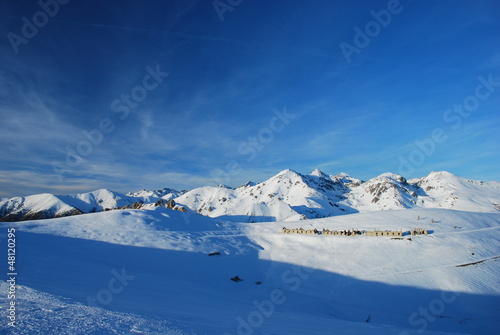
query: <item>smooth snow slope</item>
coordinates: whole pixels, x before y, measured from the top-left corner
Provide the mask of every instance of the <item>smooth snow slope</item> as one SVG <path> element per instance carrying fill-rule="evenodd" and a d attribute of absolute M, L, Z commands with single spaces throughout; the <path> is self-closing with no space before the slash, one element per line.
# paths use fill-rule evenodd
<path fill-rule="evenodd" d="M 273 334 L 418 334 L 425 330 L 427 334 L 495 334 L 499 326 L 500 296 L 498 259 L 500 215 L 493 213 L 478 213 L 425 209 L 365 213 L 308 221 L 237 224 L 161 208 L 148 211 L 124 210 L 55 219 L 0 224 L 3 242 L 7 227 L 16 227 L 18 240 L 19 326 L 13 334 Z M 421 227 L 433 230 L 431 235 L 394 240 L 384 237 L 293 236 L 278 233 L 283 225 L 291 227 L 390 229 Z M 229 279 L 237 275 L 244 280 L 238 284 Z M 6 332 L 6 319 L 1 317 L 0 326 Z M 0 305 L 5 308 L 6 296 L 0 295 Z M 209 257 L 208 253 L 217 251 L 222 255 Z M 3 265 L 1 275 L 3 281 L 7 272 Z M 2 282 L 0 289 L 5 290 L 7 285 Z"/>

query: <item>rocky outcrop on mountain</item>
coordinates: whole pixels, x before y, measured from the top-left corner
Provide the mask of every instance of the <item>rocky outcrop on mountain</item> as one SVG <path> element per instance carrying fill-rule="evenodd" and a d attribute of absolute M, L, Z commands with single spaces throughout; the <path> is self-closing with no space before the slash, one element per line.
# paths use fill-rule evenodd
<path fill-rule="evenodd" d="M 75 208 L 65 212 L 55 214 L 49 210 L 39 211 L 35 212 L 27 210 L 21 210 L 16 212 L 10 213 L 0 218 L 0 222 L 12 222 L 34 220 L 45 219 L 63 217 L 67 216 L 71 216 L 83 214 L 84 213 Z"/>

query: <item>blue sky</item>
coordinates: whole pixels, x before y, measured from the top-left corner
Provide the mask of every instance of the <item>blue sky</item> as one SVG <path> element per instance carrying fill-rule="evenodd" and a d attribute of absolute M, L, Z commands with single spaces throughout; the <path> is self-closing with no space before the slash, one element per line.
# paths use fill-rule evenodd
<path fill-rule="evenodd" d="M 248 180 L 263 181 L 287 167 L 306 174 L 316 167 L 331 175 L 343 171 L 366 180 L 385 172 L 399 173 L 408 178 L 423 176 L 434 170 L 446 170 L 469 179 L 500 180 L 500 6 L 497 1 L 266 1 L 234 0 L 206 1 L 89 1 L 45 0 L 45 10 L 35 1 L 4 1 L 0 2 L 0 129 L 0 197 L 45 193 L 67 194 L 106 188 L 124 192 L 145 188 L 189 188 L 222 183 L 236 187 Z"/>

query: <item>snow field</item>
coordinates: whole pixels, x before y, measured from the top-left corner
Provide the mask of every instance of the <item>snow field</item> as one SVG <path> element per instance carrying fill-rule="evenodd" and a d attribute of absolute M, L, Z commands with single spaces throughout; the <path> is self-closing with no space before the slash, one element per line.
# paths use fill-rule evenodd
<path fill-rule="evenodd" d="M 493 213 L 476 213 L 434 209 L 420 209 L 363 213 L 314 220 L 241 224 L 160 208 L 145 211 L 137 210 L 114 211 L 54 219 L 1 224 L 0 233 L 4 234 L 7 227 L 17 228 L 18 248 L 20 323 L 16 333 L 105 334 L 157 333 L 188 334 L 388 334 L 477 334 L 494 334 L 499 325 L 499 269 L 498 264 L 500 215 Z M 347 229 L 404 229 L 420 227 L 434 231 L 429 236 L 405 236 L 403 240 L 392 240 L 388 237 L 301 236 L 280 234 L 281 226 L 310 228 Z M 237 284 L 229 279 L 237 275 L 244 280 Z M 0 306 L 6 306 L 5 296 L 0 296 Z M 211 252 L 221 252 L 220 256 L 207 256 Z"/>

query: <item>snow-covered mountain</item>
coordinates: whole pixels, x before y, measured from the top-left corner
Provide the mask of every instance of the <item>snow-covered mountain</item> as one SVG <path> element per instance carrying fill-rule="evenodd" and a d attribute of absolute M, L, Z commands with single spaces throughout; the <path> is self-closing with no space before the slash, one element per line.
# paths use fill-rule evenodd
<path fill-rule="evenodd" d="M 203 187 L 192 190 L 175 199 L 175 201 L 201 214 L 213 217 L 222 217 L 243 216 L 247 217 L 247 221 L 277 221 L 323 217 L 357 212 L 356 209 L 345 206 L 340 202 L 346 199 L 345 195 L 349 190 L 343 183 L 315 175 L 303 175 L 291 170 L 284 170 L 266 181 L 258 184 L 253 185 L 248 183 L 235 189 L 221 186 L 215 187 Z"/>
<path fill-rule="evenodd" d="M 0 201 L 0 221 L 20 221 L 53 218 L 105 211 L 113 209 L 122 209 L 133 208 L 135 209 L 157 207 L 159 206 L 164 207 L 174 208 L 176 204 L 169 200 L 183 193 L 171 190 L 151 191 L 142 191 L 131 194 L 125 195 L 105 189 L 101 189 L 91 192 L 64 196 L 48 194 L 48 193 L 35 195 L 24 197 L 14 197 Z M 175 209 L 182 209 L 178 205 Z"/>
<path fill-rule="evenodd" d="M 144 189 L 139 191 L 133 192 L 128 192 L 126 195 L 130 197 L 137 198 L 142 198 L 145 203 L 148 203 L 156 201 L 161 198 L 167 200 L 173 199 L 188 191 L 178 191 L 173 189 L 167 188 L 157 190 L 150 190 Z"/>
<path fill-rule="evenodd" d="M 386 173 L 366 181 L 354 178 L 345 173 L 334 175 L 328 175 L 317 169 L 306 175 L 287 169 L 261 183 L 248 183 L 236 188 L 221 185 L 200 187 L 189 191 L 178 191 L 167 188 L 153 191 L 145 190 L 121 194 L 107 190 L 100 190 L 88 193 L 65 196 L 46 194 L 0 200 L 0 221 L 16 221 L 57 217 L 103 211 L 107 209 L 126 208 L 148 208 L 159 206 L 184 210 L 188 209 L 203 215 L 241 222 L 262 222 L 320 218 L 353 213 L 371 211 L 416 208 L 438 208 L 480 212 L 500 212 L 500 182 L 496 181 L 484 182 L 465 179 L 446 172 L 433 172 L 422 178 L 407 181 L 404 177 L 391 173 Z"/>
<path fill-rule="evenodd" d="M 63 196 L 48 194 L 41 194 L 24 197 L 14 197 L 0 202 L 0 216 L 2 221 L 15 221 L 50 218 L 68 216 L 101 211 L 107 208 L 113 208 L 127 205 L 133 203 L 130 198 L 120 194 L 105 189 L 101 189 L 96 191 L 87 193 Z"/>
<path fill-rule="evenodd" d="M 248 221 L 293 220 L 298 218 L 307 219 L 327 217 L 358 212 L 415 208 L 441 208 L 481 212 L 495 212 L 500 210 L 500 182 L 489 182 L 473 181 L 459 177 L 447 172 L 432 172 L 425 177 L 408 181 L 398 174 L 385 173 L 365 182 L 343 173 L 336 175 L 328 175 L 316 169 L 308 175 L 303 175 L 292 170 L 285 170 L 264 182 L 255 185 L 249 184 L 233 189 L 226 187 L 202 187 L 187 192 L 175 199 L 175 201 L 201 214 L 212 217 L 221 217 L 246 216 Z"/>
<path fill-rule="evenodd" d="M 426 196 L 419 197 L 419 207 L 457 209 L 469 211 L 491 212 L 493 209 L 500 210 L 500 182 L 496 181 L 482 182 L 484 181 L 476 181 L 459 177 L 450 173 L 442 171 L 443 172 L 432 172 L 427 176 L 423 178 L 410 180 L 410 182 L 417 186 L 421 192 L 425 192 Z"/>

